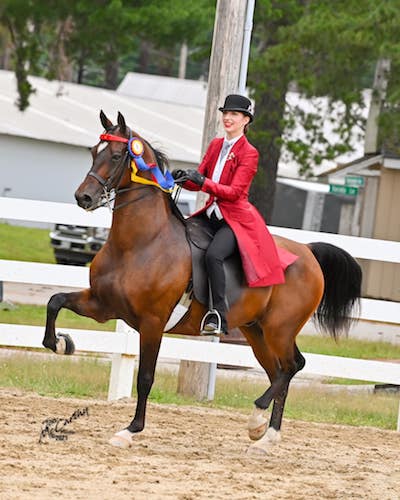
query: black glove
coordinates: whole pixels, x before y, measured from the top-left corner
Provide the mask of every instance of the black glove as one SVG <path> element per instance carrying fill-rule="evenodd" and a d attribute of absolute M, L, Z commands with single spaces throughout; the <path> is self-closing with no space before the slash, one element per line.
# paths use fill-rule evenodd
<path fill-rule="evenodd" d="M 205 180 L 205 176 L 201 174 L 198 171 L 190 169 L 186 171 L 186 178 L 192 182 L 200 186 L 200 187 L 204 184 Z"/>
<path fill-rule="evenodd" d="M 175 180 L 183 178 L 185 178 L 186 181 L 186 171 L 182 169 L 174 169 L 171 174 L 174 179 Z"/>

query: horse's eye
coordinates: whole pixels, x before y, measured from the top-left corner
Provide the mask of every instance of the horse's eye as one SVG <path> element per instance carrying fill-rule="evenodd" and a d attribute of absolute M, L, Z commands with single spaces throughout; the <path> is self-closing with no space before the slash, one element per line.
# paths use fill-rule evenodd
<path fill-rule="evenodd" d="M 112 161 L 114 162 L 118 162 L 121 158 L 121 154 L 119 153 L 114 153 L 112 156 Z"/>

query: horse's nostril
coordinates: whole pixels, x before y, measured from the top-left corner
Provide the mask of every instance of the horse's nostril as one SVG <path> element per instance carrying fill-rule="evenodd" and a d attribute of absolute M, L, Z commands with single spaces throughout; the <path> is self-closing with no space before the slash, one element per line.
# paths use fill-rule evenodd
<path fill-rule="evenodd" d="M 86 194 L 82 194 L 80 195 L 76 195 L 76 199 L 79 206 L 82 208 L 86 209 L 92 206 L 93 205 L 93 201 L 90 195 Z"/>

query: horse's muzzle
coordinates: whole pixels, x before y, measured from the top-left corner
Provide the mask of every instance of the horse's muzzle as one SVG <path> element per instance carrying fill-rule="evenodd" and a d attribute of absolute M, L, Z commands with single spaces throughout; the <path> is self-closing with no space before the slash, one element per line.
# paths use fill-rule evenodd
<path fill-rule="evenodd" d="M 92 197 L 88 194 L 86 193 L 79 193 L 77 190 L 75 193 L 75 198 L 77 202 L 78 205 L 82 208 L 86 210 L 89 210 L 95 206 L 95 202 Z"/>

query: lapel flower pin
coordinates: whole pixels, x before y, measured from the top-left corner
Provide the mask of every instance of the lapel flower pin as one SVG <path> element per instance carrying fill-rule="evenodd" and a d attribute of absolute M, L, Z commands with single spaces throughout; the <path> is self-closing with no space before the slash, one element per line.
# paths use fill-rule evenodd
<path fill-rule="evenodd" d="M 230 152 L 227 158 L 227 160 L 233 160 L 235 158 L 235 154 L 232 152 Z"/>

